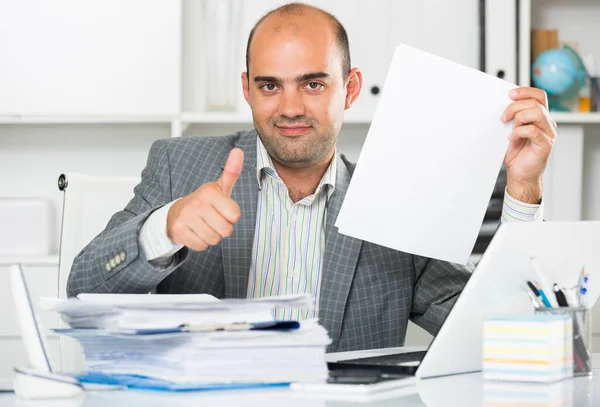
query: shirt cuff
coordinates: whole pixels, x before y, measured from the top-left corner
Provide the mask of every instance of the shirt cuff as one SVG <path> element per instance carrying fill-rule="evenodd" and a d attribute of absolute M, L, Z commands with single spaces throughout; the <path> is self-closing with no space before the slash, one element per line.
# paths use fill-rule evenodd
<path fill-rule="evenodd" d="M 166 231 L 168 211 L 175 201 L 165 205 L 151 214 L 141 227 L 139 239 L 146 255 L 148 261 L 159 259 L 168 259 L 183 247 L 183 245 L 178 245 L 172 242 L 169 238 Z"/>
<path fill-rule="evenodd" d="M 531 204 L 522 202 L 514 198 L 508 193 L 507 189 L 505 189 L 504 200 L 501 220 L 502 222 L 525 221 L 541 221 L 543 218 L 543 199 L 541 204 Z"/>

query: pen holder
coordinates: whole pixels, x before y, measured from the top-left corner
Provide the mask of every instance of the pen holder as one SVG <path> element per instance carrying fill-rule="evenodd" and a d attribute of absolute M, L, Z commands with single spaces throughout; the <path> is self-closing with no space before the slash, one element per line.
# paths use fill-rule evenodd
<path fill-rule="evenodd" d="M 571 319 L 573 332 L 572 338 L 573 360 L 573 372 L 574 376 L 591 376 L 593 371 L 592 364 L 591 319 L 591 310 L 583 307 L 560 307 L 558 308 L 539 308 L 534 312 L 538 315 L 566 315 Z"/>

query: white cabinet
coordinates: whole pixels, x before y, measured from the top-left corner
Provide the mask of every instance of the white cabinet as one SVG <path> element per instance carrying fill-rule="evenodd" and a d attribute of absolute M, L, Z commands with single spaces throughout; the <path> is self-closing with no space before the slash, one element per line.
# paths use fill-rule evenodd
<path fill-rule="evenodd" d="M 180 5 L 178 1 L 162 0 L 97 1 L 56 0 L 50 2 L 42 0 L 0 0 L 0 54 L 3 62 L 0 66 L 0 116 L 69 116 L 178 115 L 180 108 Z"/>

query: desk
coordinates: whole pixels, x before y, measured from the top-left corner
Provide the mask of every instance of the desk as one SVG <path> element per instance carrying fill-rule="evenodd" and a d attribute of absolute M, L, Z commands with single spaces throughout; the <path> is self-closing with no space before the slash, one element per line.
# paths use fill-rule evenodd
<path fill-rule="evenodd" d="M 186 393 L 168 393 L 137 391 L 118 391 L 88 392 L 84 399 L 29 402 L 19 401 L 14 394 L 0 394 L 0 407 L 52 407 L 56 406 L 117 407 L 182 407 L 186 406 L 201 407 L 211 406 L 230 407 L 246 406 L 267 407 L 272 406 L 295 407 L 340 407 L 344 406 L 379 407 L 476 407 L 498 405 L 491 403 L 480 373 L 474 373 L 419 381 L 417 387 L 418 393 L 377 395 L 365 400 L 344 400 L 326 399 L 318 395 L 310 395 L 294 392 L 286 388 L 264 390 L 256 389 L 252 390 Z M 572 390 L 573 396 L 549 405 L 557 407 L 590 407 L 600 402 L 600 370 L 591 378 L 579 378 L 564 381 L 551 385 L 531 385 L 511 384 L 512 388 L 524 397 L 549 393 L 563 389 Z M 399 350 L 417 350 L 422 348 L 413 347 L 342 353 L 328 355 L 328 361 L 344 360 L 344 358 L 372 356 L 395 352 Z M 600 354 L 594 354 L 594 366 L 600 367 Z M 523 399 L 515 398 L 514 406 L 535 405 L 522 403 Z M 503 404 L 508 407 L 512 404 Z"/>

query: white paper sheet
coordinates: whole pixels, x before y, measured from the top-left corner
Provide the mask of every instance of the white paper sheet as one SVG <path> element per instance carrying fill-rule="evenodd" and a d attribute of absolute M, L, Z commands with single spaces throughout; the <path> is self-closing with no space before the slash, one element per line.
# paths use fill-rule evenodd
<path fill-rule="evenodd" d="M 289 295 L 251 299 L 228 299 L 220 300 L 209 294 L 176 294 L 172 295 L 124 294 L 81 294 L 76 298 L 61 299 L 42 297 L 39 302 L 43 309 L 58 312 L 63 320 L 73 328 L 97 328 L 114 330 L 123 329 L 171 329 L 184 324 L 195 325 L 224 324 L 239 322 L 258 322 L 273 321 L 273 308 L 292 308 L 309 309 L 313 307 L 311 296 L 307 294 Z"/>
<path fill-rule="evenodd" d="M 448 261 L 465 264 L 473 248 L 509 142 L 512 124 L 503 124 L 500 118 L 503 111 L 512 102 L 507 93 L 516 86 L 495 77 L 401 44 L 395 52 L 381 97 L 336 224 L 340 233 L 402 251 Z"/>

